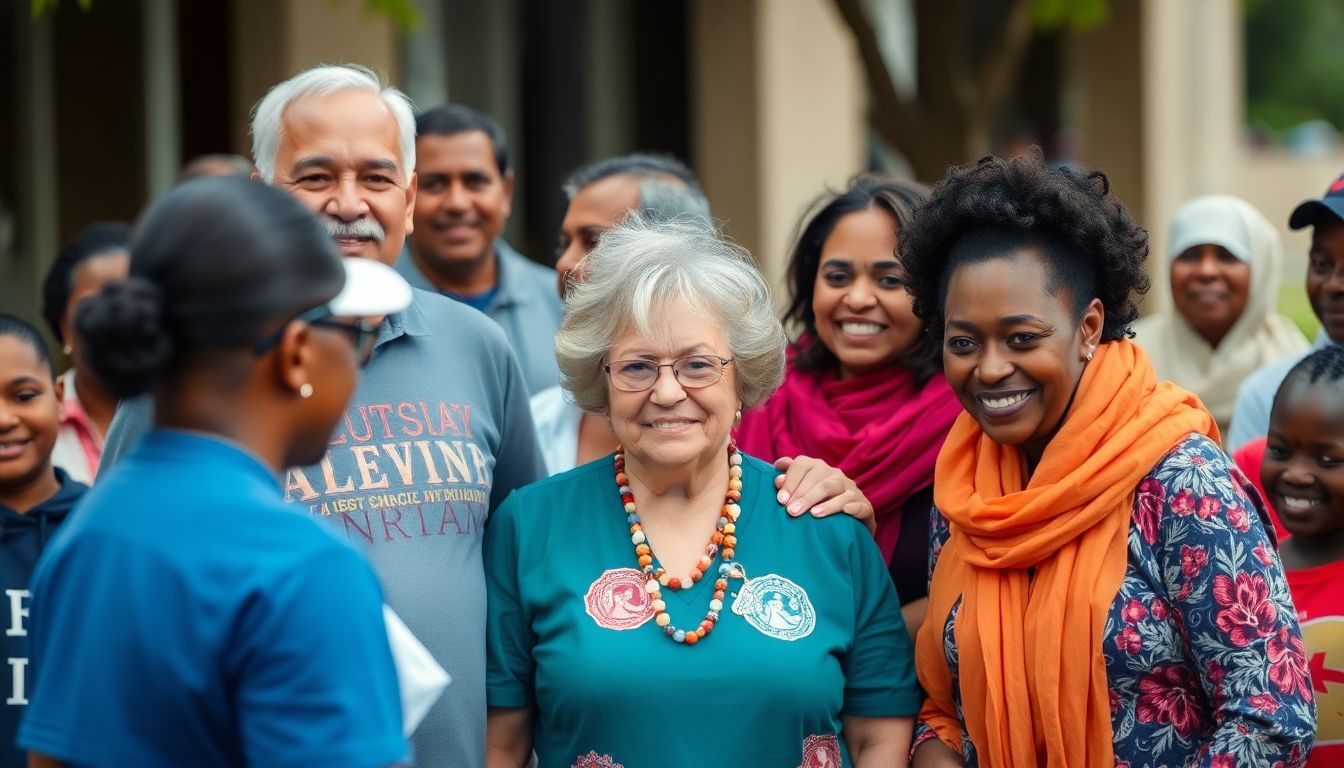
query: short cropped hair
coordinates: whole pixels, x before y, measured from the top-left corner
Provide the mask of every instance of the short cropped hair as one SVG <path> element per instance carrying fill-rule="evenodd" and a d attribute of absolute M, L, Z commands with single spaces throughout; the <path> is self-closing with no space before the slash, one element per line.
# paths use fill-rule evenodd
<path fill-rule="evenodd" d="M 580 190 L 606 178 L 617 176 L 624 176 L 640 179 L 638 208 L 646 217 L 670 219 L 682 214 L 688 214 L 708 219 L 710 214 L 708 202 L 694 172 L 683 163 L 672 156 L 641 152 L 605 159 L 585 166 L 575 171 L 567 178 L 562 187 L 567 199 L 572 201 Z"/>
<path fill-rule="evenodd" d="M 565 299 L 565 318 L 554 342 L 563 385 L 578 406 L 589 412 L 603 412 L 608 404 L 608 387 L 602 366 L 619 335 L 632 326 L 648 338 L 657 338 L 660 314 L 669 300 L 680 299 L 696 312 L 722 325 L 736 369 L 736 393 L 745 410 L 763 401 L 778 388 L 784 377 L 786 336 L 775 314 L 767 285 L 747 250 L 726 240 L 702 219 L 688 216 L 654 221 L 636 212 L 603 234 L 598 246 L 584 259 L 584 280 L 571 285 Z"/>
<path fill-rule="evenodd" d="M 293 101 L 306 96 L 325 96 L 349 90 L 362 90 L 379 96 L 391 111 L 397 123 L 399 146 L 405 179 L 408 184 L 415 167 L 415 119 L 413 105 L 407 96 L 397 89 L 385 84 L 373 70 L 359 65 L 320 65 L 306 70 L 272 87 L 254 108 L 251 129 L 253 140 L 253 161 L 263 181 L 273 183 L 276 161 L 283 132 L 283 113 Z"/>
<path fill-rule="evenodd" d="M 36 327 L 24 320 L 12 314 L 0 312 L 0 337 L 9 336 L 15 337 L 32 348 L 40 363 L 47 368 L 53 381 L 56 377 L 49 347 Z"/>
<path fill-rule="evenodd" d="M 491 143 L 498 172 L 502 176 L 507 175 L 509 168 L 508 140 L 505 133 L 497 121 L 487 114 L 467 106 L 459 104 L 449 104 L 419 113 L 415 121 L 417 138 L 428 136 L 450 136 L 477 131 L 484 133 Z"/>

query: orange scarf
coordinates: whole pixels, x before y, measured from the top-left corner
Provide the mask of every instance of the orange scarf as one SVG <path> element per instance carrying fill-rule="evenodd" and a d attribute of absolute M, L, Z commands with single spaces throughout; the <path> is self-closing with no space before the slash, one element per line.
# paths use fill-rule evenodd
<path fill-rule="evenodd" d="M 1192 432 L 1220 439 L 1213 419 L 1195 396 L 1166 381 L 1159 384 L 1146 352 L 1124 339 L 1102 344 L 1081 377 L 1071 408 L 1024 489 L 1024 456 L 1018 447 L 994 444 L 967 413 L 959 417 L 941 450 L 935 472 L 935 503 L 952 527 L 932 577 L 927 618 L 918 635 L 916 659 L 919 679 L 928 695 L 921 716 L 954 751 L 961 752 L 961 736 L 942 639 L 946 620 L 958 597 L 963 600 L 955 627 L 965 728 L 984 768 L 1085 768 L 1113 764 L 1113 738 L 1103 646 L 1103 627 L 1125 573 L 1128 535 L 1137 484 L 1167 452 Z"/>

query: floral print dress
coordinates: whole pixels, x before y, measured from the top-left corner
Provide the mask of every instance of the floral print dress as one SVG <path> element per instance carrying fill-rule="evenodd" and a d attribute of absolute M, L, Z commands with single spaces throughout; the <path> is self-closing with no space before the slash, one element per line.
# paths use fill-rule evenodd
<path fill-rule="evenodd" d="M 1169 452 L 1141 482 L 1137 490 L 1128 543 L 1128 567 L 1104 629 L 1104 652 L 1109 682 L 1116 766 L 1127 768 L 1175 766 L 1298 768 L 1305 763 L 1316 729 L 1316 712 L 1300 628 L 1259 498 L 1248 481 L 1214 442 L 1201 435 L 1191 435 Z M 959 716 L 958 656 L 954 633 L 958 602 L 943 629 L 944 650 L 952 674 Z M 950 534 L 949 523 L 934 509 L 931 525 L 931 569 Z M 974 748 L 963 727 L 962 750 L 967 766 L 978 766 Z M 936 736 L 921 722 L 915 744 Z"/>

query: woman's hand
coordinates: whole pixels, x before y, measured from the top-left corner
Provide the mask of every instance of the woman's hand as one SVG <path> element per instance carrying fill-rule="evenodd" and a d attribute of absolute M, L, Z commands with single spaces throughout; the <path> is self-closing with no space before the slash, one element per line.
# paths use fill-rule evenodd
<path fill-rule="evenodd" d="M 774 462 L 774 467 L 783 473 L 775 478 L 779 502 L 784 505 L 791 516 L 799 516 L 809 510 L 814 517 L 823 517 L 842 512 L 858 519 L 873 533 L 876 529 L 873 507 L 854 482 L 842 472 L 820 460 L 805 456 L 780 458 Z"/>

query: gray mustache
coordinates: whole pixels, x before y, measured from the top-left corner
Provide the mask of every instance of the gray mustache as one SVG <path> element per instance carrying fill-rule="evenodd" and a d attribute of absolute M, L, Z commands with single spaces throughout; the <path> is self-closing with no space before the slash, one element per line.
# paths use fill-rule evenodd
<path fill-rule="evenodd" d="M 330 238 L 345 237 L 353 237 L 368 238 L 380 243 L 385 239 L 385 231 L 377 221 L 371 218 L 361 218 L 351 221 L 345 221 L 328 216 L 322 218 L 322 222 Z"/>

